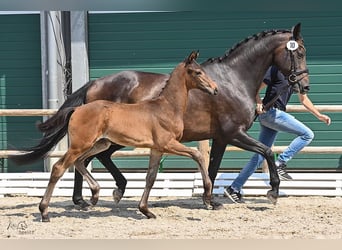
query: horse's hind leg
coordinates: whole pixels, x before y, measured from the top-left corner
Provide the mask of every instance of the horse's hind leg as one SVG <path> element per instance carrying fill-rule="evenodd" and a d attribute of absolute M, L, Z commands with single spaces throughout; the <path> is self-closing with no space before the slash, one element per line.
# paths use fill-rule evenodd
<path fill-rule="evenodd" d="M 96 156 L 99 160 L 111 174 L 115 180 L 117 188 L 114 188 L 113 193 L 113 198 L 116 203 L 120 203 L 119 202 L 122 198 L 124 194 L 127 183 L 127 179 L 123 176 L 121 172 L 113 162 L 111 159 L 111 155 L 116 151 L 124 147 L 119 145 L 114 144 L 109 147 L 109 149 L 98 154 Z"/>
<path fill-rule="evenodd" d="M 274 204 L 276 204 L 279 194 L 279 190 L 280 180 L 278 174 L 276 170 L 276 166 L 274 160 L 272 150 L 268 147 L 260 142 L 251 137 L 247 134 L 243 132 L 238 133 L 236 137 L 231 143 L 233 145 L 249 151 L 255 152 L 260 154 L 263 155 L 266 160 L 268 164 L 270 176 L 270 182 L 271 188 L 272 189 L 267 192 L 267 198 Z"/>
<path fill-rule="evenodd" d="M 156 218 L 156 217 L 148 208 L 148 198 L 151 190 L 155 181 L 157 174 L 160 161 L 162 157 L 162 153 L 156 150 L 152 149 L 151 150 L 149 163 L 149 167 L 147 171 L 146 178 L 146 182 L 145 187 L 141 200 L 139 204 L 139 210 L 148 218 Z"/>

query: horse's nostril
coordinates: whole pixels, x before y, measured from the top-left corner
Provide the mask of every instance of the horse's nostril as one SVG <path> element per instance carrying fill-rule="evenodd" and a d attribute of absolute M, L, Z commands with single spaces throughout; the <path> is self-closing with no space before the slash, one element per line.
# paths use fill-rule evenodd
<path fill-rule="evenodd" d="M 305 86 L 304 89 L 305 92 L 309 92 L 310 88 L 310 86 Z"/>
<path fill-rule="evenodd" d="M 218 93 L 218 89 L 216 87 L 214 90 L 214 95 L 217 95 Z"/>

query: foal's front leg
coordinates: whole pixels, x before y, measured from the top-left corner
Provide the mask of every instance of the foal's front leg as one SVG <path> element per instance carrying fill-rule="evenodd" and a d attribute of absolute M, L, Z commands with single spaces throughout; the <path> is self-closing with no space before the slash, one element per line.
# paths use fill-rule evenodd
<path fill-rule="evenodd" d="M 146 178 L 146 182 L 145 187 L 141 200 L 139 204 L 139 210 L 148 218 L 156 218 L 156 217 L 148 208 L 148 201 L 149 195 L 155 181 L 158 171 L 159 164 L 163 154 L 157 150 L 151 149 L 149 164 L 149 167 L 147 171 Z"/>
<path fill-rule="evenodd" d="M 167 148 L 167 152 L 183 156 L 189 157 L 196 161 L 198 163 L 200 172 L 202 176 L 204 189 L 203 200 L 205 205 L 208 209 L 212 209 L 213 208 L 211 204 L 212 187 L 212 183 L 209 177 L 207 168 L 205 165 L 205 161 L 203 155 L 197 150 L 195 150 L 185 146 L 176 140 L 173 140 L 168 143 Z"/>

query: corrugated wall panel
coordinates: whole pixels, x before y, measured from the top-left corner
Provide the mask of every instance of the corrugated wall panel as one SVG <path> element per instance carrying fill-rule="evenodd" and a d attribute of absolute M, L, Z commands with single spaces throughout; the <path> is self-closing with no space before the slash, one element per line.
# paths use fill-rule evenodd
<path fill-rule="evenodd" d="M 37 13 L 32 15 L 0 15 L 0 31 L 1 29 L 0 41 L 0 108 L 10 109 L 33 108 L 42 108 L 41 80 L 40 25 L 40 18 Z M 34 125 L 41 117 L 0 117 L 0 143 L 1 149 L 9 149 L 26 147 L 31 146 L 41 137 Z M 1 159 L 1 172 L 9 172 L 42 171 L 43 167 L 42 160 L 35 164 L 21 166 L 17 166 L 5 159 Z"/>
<path fill-rule="evenodd" d="M 304 37 L 307 50 L 308 65 L 311 77 L 311 90 L 310 97 L 315 104 L 341 104 L 342 82 L 342 46 L 340 42 L 342 38 L 342 13 L 303 12 L 299 13 L 265 12 L 254 13 L 250 12 L 185 12 L 183 13 L 151 13 L 117 14 L 90 14 L 89 19 L 89 42 L 90 70 L 91 78 L 95 78 L 127 69 L 133 69 L 156 72 L 168 72 L 193 49 L 199 49 L 201 53 L 199 61 L 203 61 L 210 57 L 216 57 L 221 55 L 232 46 L 246 37 L 267 29 L 277 29 L 290 28 L 298 22 L 302 22 L 302 33 Z M 311 145 L 316 146 L 341 145 L 342 139 L 342 134 L 341 130 L 342 118 L 341 114 L 331 113 L 333 124 L 329 127 L 319 121 L 309 113 L 298 113 L 293 114 L 314 130 L 316 136 Z M 299 154 L 289 164 L 289 168 L 327 168 L 334 169 L 340 167 L 340 155 L 305 155 Z M 230 152 L 225 154 L 221 169 L 241 168 L 248 160 L 251 154 L 247 152 Z M 170 157 L 164 161 L 164 167 L 176 168 L 177 166 L 187 168 L 195 168 L 195 164 L 190 160 L 180 160 L 176 157 Z M 280 133 L 276 145 L 288 145 L 293 136 Z M 140 161 L 134 160 L 133 166 L 147 168 L 147 160 Z M 249 132 L 252 136 L 257 137 L 259 126 L 256 122 Z M 131 166 L 128 158 L 117 160 L 119 166 Z M 297 96 L 293 96 L 290 104 L 299 104 Z"/>

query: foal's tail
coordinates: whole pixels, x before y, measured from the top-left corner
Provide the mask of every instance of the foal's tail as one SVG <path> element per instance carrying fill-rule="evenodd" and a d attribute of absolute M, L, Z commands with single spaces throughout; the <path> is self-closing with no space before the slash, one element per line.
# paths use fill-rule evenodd
<path fill-rule="evenodd" d="M 9 159 L 10 159 L 19 165 L 28 164 L 45 157 L 52 148 L 57 145 L 58 142 L 66 135 L 70 118 L 75 109 L 74 107 L 69 107 L 59 110 L 59 115 L 54 119 L 50 120 L 48 125 L 54 127 L 54 132 L 49 133 L 45 134 L 38 145 L 30 148 L 22 149 L 29 152 L 23 154 L 15 155 L 9 155 Z"/>
<path fill-rule="evenodd" d="M 45 121 L 36 125 L 39 130 L 47 135 L 53 134 L 55 133 L 55 129 L 54 124 L 57 122 L 54 120 L 58 120 L 61 118 L 59 117 L 63 115 L 63 109 L 69 107 L 76 107 L 80 106 L 85 103 L 85 100 L 87 92 L 90 87 L 93 83 L 93 81 L 89 81 L 89 82 L 80 88 L 69 96 L 58 110 L 56 114 L 55 114 Z"/>

